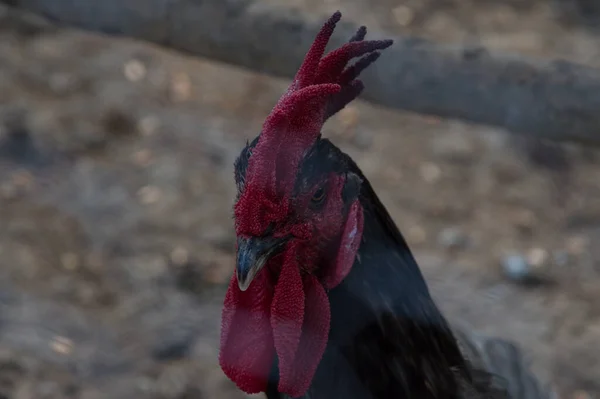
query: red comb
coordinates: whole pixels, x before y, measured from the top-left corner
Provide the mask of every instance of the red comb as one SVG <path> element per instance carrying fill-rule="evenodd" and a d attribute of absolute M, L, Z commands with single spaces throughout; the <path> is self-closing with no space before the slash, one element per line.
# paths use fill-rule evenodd
<path fill-rule="evenodd" d="M 236 206 L 236 219 L 242 230 L 237 234 L 261 235 L 277 213 L 282 216 L 287 213 L 287 206 L 280 201 L 292 188 L 297 168 L 303 155 L 313 144 L 318 137 L 325 121 L 344 107 L 358 96 L 364 88 L 362 82 L 356 79 L 362 71 L 375 61 L 381 54 L 377 51 L 388 47 L 394 42 L 390 40 L 364 41 L 367 29 L 362 25 L 346 44 L 323 57 L 325 49 L 337 23 L 342 18 L 339 11 L 331 16 L 321 29 L 308 52 L 293 81 L 264 122 L 261 134 L 249 163 L 246 189 Z M 253 201 L 261 197 L 266 200 L 261 210 Z M 361 56 L 357 62 L 350 66 L 347 64 L 353 59 Z M 248 222 L 240 224 L 241 219 Z M 258 189 L 262 194 L 253 191 Z"/>
<path fill-rule="evenodd" d="M 356 79 L 361 72 L 378 58 L 380 53 L 376 51 L 389 47 L 394 42 L 390 40 L 364 41 L 366 34 L 366 27 L 361 26 L 355 34 L 350 39 L 348 43 L 323 57 L 324 52 L 337 23 L 341 18 L 341 13 L 337 10 L 323 26 L 314 41 L 288 90 L 282 97 L 265 122 L 261 136 L 269 136 L 278 132 L 271 128 L 277 125 L 276 121 L 283 116 L 280 112 L 292 118 L 297 112 L 290 114 L 286 113 L 296 107 L 303 108 L 313 102 L 313 97 L 327 97 L 318 102 L 322 107 L 308 107 L 313 113 L 303 115 L 311 119 L 312 125 L 317 127 L 317 135 L 326 119 L 334 114 L 358 96 L 363 89 L 362 81 Z M 308 87 L 315 87 L 311 94 L 300 95 L 291 101 L 288 96 Z M 326 112 L 326 107 L 332 103 L 336 103 L 336 110 L 332 112 Z M 354 65 L 347 67 L 348 62 L 352 59 L 363 56 Z M 315 131 L 304 133 L 309 138 L 315 139 Z"/>

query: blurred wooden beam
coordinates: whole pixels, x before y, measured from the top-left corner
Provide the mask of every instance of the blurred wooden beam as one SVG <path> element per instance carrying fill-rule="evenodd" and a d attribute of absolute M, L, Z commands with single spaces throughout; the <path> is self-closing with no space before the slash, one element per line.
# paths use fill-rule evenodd
<path fill-rule="evenodd" d="M 547 61 L 490 52 L 483 48 L 443 45 L 411 37 L 395 37 L 395 44 L 363 75 L 367 88 L 362 98 L 384 106 L 447 118 L 454 118 L 501 127 L 530 137 L 600 144 L 600 70 L 563 61 Z M 156 43 L 182 51 L 290 79 L 294 75 L 317 31 L 327 16 L 317 21 L 303 14 L 284 9 L 274 9 L 249 0 L 0 0 L 4 3 L 42 15 L 58 23 L 107 34 L 128 36 Z M 331 47 L 343 44 L 359 26 L 343 20 L 332 39 Z M 368 37 L 390 36 L 370 33 Z"/>

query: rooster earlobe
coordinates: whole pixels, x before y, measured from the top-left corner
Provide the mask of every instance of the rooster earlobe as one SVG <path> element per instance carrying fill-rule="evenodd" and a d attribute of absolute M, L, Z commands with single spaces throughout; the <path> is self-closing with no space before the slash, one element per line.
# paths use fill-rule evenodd
<path fill-rule="evenodd" d="M 342 192 L 342 198 L 345 204 L 349 205 L 353 203 L 359 196 L 362 183 L 362 179 L 356 174 L 351 172 L 346 173 L 346 178 Z"/>
<path fill-rule="evenodd" d="M 355 199 L 351 204 L 345 222 L 343 226 L 339 244 L 334 262 L 327 271 L 322 280 L 323 286 L 327 289 L 331 289 L 339 285 L 350 272 L 355 261 L 362 238 L 364 219 L 362 206 L 359 200 Z"/>

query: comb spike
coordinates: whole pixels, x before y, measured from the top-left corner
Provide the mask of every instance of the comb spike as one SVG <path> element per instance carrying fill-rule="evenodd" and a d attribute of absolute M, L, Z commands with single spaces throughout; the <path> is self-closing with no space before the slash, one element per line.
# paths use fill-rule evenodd
<path fill-rule="evenodd" d="M 366 26 L 360 26 L 356 33 L 350 38 L 349 42 L 363 41 L 367 34 L 367 30 Z"/>
<path fill-rule="evenodd" d="M 364 89 L 363 83 L 359 80 L 354 80 L 349 83 L 343 86 L 341 90 L 332 97 L 328 104 L 324 117 L 324 122 L 342 109 L 352 101 L 359 96 Z"/>
<path fill-rule="evenodd" d="M 347 84 L 357 78 L 363 70 L 373 63 L 380 57 L 381 53 L 376 51 L 366 55 L 362 57 L 354 64 L 346 68 L 342 73 L 339 80 L 341 85 Z"/>
<path fill-rule="evenodd" d="M 340 75 L 347 64 L 352 58 L 359 57 L 377 50 L 382 50 L 390 46 L 394 42 L 391 40 L 379 40 L 375 41 L 358 41 L 350 42 L 326 55 L 320 62 L 319 67 L 319 73 L 316 79 L 317 83 L 335 82 L 337 77 Z"/>
<path fill-rule="evenodd" d="M 336 11 L 322 27 L 306 55 L 304 60 L 295 77 L 293 84 L 293 89 L 299 89 L 311 84 L 318 69 L 319 63 L 324 53 L 329 40 L 333 33 L 336 25 L 341 19 L 341 11 Z"/>

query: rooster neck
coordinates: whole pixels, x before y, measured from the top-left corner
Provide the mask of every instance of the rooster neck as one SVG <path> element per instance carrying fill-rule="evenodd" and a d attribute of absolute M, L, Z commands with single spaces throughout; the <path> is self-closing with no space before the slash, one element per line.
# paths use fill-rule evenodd
<path fill-rule="evenodd" d="M 389 214 L 358 167 L 348 156 L 346 160 L 348 169 L 363 179 L 360 197 L 364 212 L 363 236 L 357 257 L 350 273 L 340 285 L 328 292 L 331 312 L 331 320 L 328 344 L 309 389 L 302 399 L 326 399 L 339 397 L 349 399 L 458 399 L 463 397 L 460 387 L 471 380 L 470 371 L 447 322 L 431 298 L 428 287 L 408 246 Z M 289 399 L 277 391 L 278 379 L 278 364 L 275 358 L 266 394 L 269 399 Z"/>
<path fill-rule="evenodd" d="M 424 399 L 460 397 L 459 386 L 461 380 L 470 380 L 466 364 L 448 324 L 432 300 L 426 283 L 409 248 L 384 207 L 378 199 L 365 177 L 361 200 L 364 210 L 365 222 L 362 241 L 358 256 L 351 272 L 341 285 L 329 292 L 332 319 L 328 345 L 307 398 L 336 397 L 359 398 L 417 398 Z"/>

